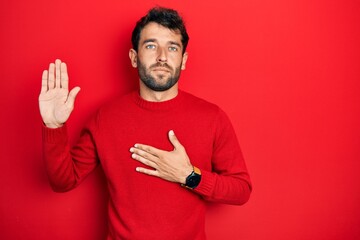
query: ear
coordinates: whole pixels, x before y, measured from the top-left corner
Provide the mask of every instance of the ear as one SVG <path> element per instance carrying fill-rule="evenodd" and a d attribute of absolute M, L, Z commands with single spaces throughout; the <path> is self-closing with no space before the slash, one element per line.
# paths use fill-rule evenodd
<path fill-rule="evenodd" d="M 188 57 L 188 52 L 185 52 L 183 55 L 182 63 L 181 68 L 181 70 L 185 70 L 186 66 L 186 64 Z"/>
<path fill-rule="evenodd" d="M 131 61 L 131 65 L 135 68 L 137 68 L 137 53 L 134 49 L 130 49 L 129 52 L 129 57 Z"/>

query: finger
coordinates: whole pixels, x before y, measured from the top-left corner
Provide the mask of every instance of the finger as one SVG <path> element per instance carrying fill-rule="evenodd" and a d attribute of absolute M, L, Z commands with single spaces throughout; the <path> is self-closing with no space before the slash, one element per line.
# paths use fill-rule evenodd
<path fill-rule="evenodd" d="M 158 159 L 159 158 L 145 151 L 138 149 L 134 147 L 132 147 L 131 149 L 130 147 L 130 152 L 132 152 L 132 153 L 149 160 L 153 162 L 157 162 Z"/>
<path fill-rule="evenodd" d="M 48 71 L 46 70 L 44 70 L 42 76 L 42 82 L 41 89 L 41 93 L 43 93 L 47 92 L 48 88 Z"/>
<path fill-rule="evenodd" d="M 60 78 L 61 78 L 60 74 L 60 70 L 61 60 L 57 59 L 56 58 L 55 65 L 55 86 L 56 88 L 60 88 Z"/>
<path fill-rule="evenodd" d="M 180 143 L 175 134 L 173 130 L 170 130 L 168 136 L 169 134 L 169 139 L 172 144 L 176 150 L 177 149 L 178 149 L 182 147 L 181 143 Z"/>
<path fill-rule="evenodd" d="M 67 65 L 63 62 L 62 62 L 60 67 L 61 77 L 61 88 L 68 89 L 68 84 L 69 78 L 68 80 Z"/>
<path fill-rule="evenodd" d="M 157 165 L 156 163 L 145 158 L 141 156 L 134 153 L 133 153 L 131 157 L 135 160 L 136 160 L 144 164 L 145 165 L 146 165 L 155 169 L 157 169 Z"/>
<path fill-rule="evenodd" d="M 138 167 L 137 166 L 136 171 L 142 173 L 152 176 L 160 177 L 159 176 L 159 172 L 155 170 L 152 170 L 140 167 Z"/>
<path fill-rule="evenodd" d="M 81 88 L 79 87 L 74 87 L 70 92 L 68 98 L 66 102 L 66 104 L 69 108 L 73 108 L 76 97 L 79 92 L 80 92 Z"/>
<path fill-rule="evenodd" d="M 157 157 L 159 157 L 163 151 L 154 147 L 148 145 L 140 144 L 135 144 L 134 147 L 138 149 L 142 150 Z"/>
<path fill-rule="evenodd" d="M 56 73 L 54 73 L 55 69 L 55 65 L 54 63 L 50 63 L 49 67 L 48 76 L 48 87 L 49 89 L 53 89 L 55 86 L 54 74 Z"/>

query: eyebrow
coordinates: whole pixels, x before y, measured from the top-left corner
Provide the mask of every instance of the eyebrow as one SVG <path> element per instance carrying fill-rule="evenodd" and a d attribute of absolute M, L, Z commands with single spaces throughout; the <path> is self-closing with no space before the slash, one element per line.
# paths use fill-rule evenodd
<path fill-rule="evenodd" d="M 169 43 L 172 45 L 175 45 L 179 47 L 180 48 L 181 48 L 181 44 L 177 43 L 179 42 L 170 41 Z"/>
<path fill-rule="evenodd" d="M 148 39 L 144 40 L 142 44 L 145 45 L 143 44 L 157 42 L 157 40 L 152 38 L 153 39 Z M 179 42 L 172 41 L 167 42 L 171 44 L 169 45 L 175 45 L 179 47 L 180 48 L 181 48 L 181 44 L 177 43 Z"/>
<path fill-rule="evenodd" d="M 151 42 L 156 42 L 156 39 L 147 39 L 145 40 L 144 40 L 142 44 L 145 44 Z"/>

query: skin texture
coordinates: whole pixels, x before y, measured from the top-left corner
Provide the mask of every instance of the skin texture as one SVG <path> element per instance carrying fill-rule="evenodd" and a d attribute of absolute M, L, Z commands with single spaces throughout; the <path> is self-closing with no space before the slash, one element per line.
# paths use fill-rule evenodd
<path fill-rule="evenodd" d="M 156 23 L 149 23 L 142 31 L 140 36 L 138 52 L 133 49 L 129 50 L 129 56 L 133 67 L 139 68 L 140 82 L 140 94 L 143 99 L 150 101 L 165 101 L 176 97 L 178 93 L 178 82 L 174 83 L 172 87 L 164 91 L 155 91 L 147 86 L 141 78 L 141 71 L 144 71 L 151 76 L 156 85 L 162 86 L 166 85 L 172 78 L 180 78 L 180 71 L 185 69 L 188 53 L 182 54 L 183 48 L 181 41 L 181 36 L 178 32 L 170 30 Z M 161 178 L 172 182 L 176 182 L 184 184 L 187 176 L 191 174 L 193 167 L 187 154 L 185 149 L 178 140 L 173 131 L 169 131 L 169 139 L 175 149 L 170 152 L 139 143 L 136 143 L 130 150 L 132 153 L 132 158 L 154 169 L 151 170 L 137 166 L 136 171 L 141 173 Z"/>
<path fill-rule="evenodd" d="M 52 128 L 57 128 L 62 126 L 66 122 L 70 115 L 74 107 L 75 99 L 80 90 L 80 87 L 74 87 L 69 93 L 68 86 L 69 81 L 66 64 L 57 59 L 54 63 L 50 63 L 48 70 L 44 70 L 42 76 L 42 82 L 41 91 L 39 97 L 39 103 L 40 113 L 42 117 L 44 123 L 47 127 Z"/>
<path fill-rule="evenodd" d="M 169 152 L 146 145 L 142 144 L 135 144 L 129 151 L 133 153 L 132 158 L 148 166 L 153 168 L 153 170 L 145 169 L 147 168 L 137 167 L 135 171 L 149 175 L 162 178 L 168 181 L 182 183 L 180 184 L 185 184 L 186 177 L 191 174 L 193 168 L 191 164 L 188 156 L 185 149 L 178 140 L 175 135 L 172 129 L 169 133 L 169 139 L 173 146 L 174 146 L 174 150 Z"/>
<path fill-rule="evenodd" d="M 165 85 L 169 79 L 169 77 L 176 77 L 176 72 L 181 70 L 185 70 L 188 53 L 186 52 L 182 55 L 183 49 L 181 41 L 181 34 L 166 28 L 156 23 L 151 23 L 145 26 L 141 33 L 140 37 L 138 50 L 137 53 L 134 49 L 130 49 L 129 54 L 132 66 L 135 68 L 139 68 L 139 75 L 141 76 L 140 72 L 145 70 L 149 75 L 153 77 L 157 85 Z M 139 82 L 140 84 L 140 96 L 144 99 L 150 101 L 165 101 L 176 97 L 178 90 L 178 83 L 176 83 L 169 89 L 165 91 L 155 91 L 146 86 L 141 78 Z M 158 65 L 169 66 L 167 67 L 161 67 Z"/>
<path fill-rule="evenodd" d="M 156 23 L 150 23 L 142 30 L 139 42 L 139 48 L 137 52 L 133 49 L 130 49 L 129 54 L 132 66 L 139 69 L 139 76 L 140 96 L 147 101 L 153 101 L 157 102 L 169 100 L 176 97 L 178 93 L 178 80 L 181 70 L 185 69 L 188 53 L 183 53 L 183 47 L 181 41 L 181 36 L 178 32 L 170 30 Z M 74 108 L 74 104 L 76 97 L 80 90 L 80 87 L 75 87 L 69 92 L 68 86 L 69 80 L 66 64 L 58 59 L 53 63 L 51 63 L 48 70 L 43 70 L 41 91 L 39 97 L 39 105 L 40 111 L 44 124 L 50 128 L 59 128 L 67 121 Z M 169 129 L 169 139 L 174 147 L 174 151 L 166 151 L 136 142 L 130 149 L 133 159 L 142 163 L 152 168 L 151 170 L 140 167 L 135 168 L 138 173 L 161 178 L 167 181 L 184 184 L 187 176 L 193 171 L 193 167 L 187 154 L 185 149 L 176 137 L 174 132 Z M 160 92 L 151 88 L 145 83 L 146 79 L 140 79 L 145 76 L 151 79 L 153 85 L 163 88 Z"/>

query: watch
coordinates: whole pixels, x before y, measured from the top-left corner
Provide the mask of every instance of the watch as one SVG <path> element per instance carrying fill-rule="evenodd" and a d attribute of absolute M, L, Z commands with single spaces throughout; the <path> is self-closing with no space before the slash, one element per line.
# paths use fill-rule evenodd
<path fill-rule="evenodd" d="M 193 170 L 191 174 L 186 178 L 186 181 L 184 185 L 182 185 L 186 187 L 187 188 L 192 189 L 196 188 L 199 184 L 201 180 L 201 173 L 200 169 L 194 166 L 193 165 Z"/>

